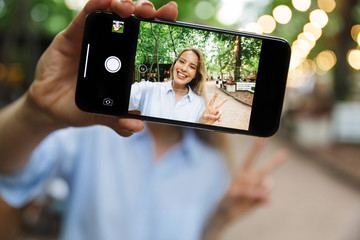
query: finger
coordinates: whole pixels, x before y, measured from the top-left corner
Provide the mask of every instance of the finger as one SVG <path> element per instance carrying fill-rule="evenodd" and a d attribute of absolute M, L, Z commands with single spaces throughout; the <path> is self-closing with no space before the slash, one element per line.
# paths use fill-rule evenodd
<path fill-rule="evenodd" d="M 251 149 L 245 160 L 243 167 L 244 170 L 246 170 L 250 169 L 254 162 L 256 158 L 263 149 L 265 145 L 266 141 L 264 139 L 260 139 L 260 138 L 256 140 Z"/>
<path fill-rule="evenodd" d="M 263 179 L 272 171 L 288 159 L 289 155 L 288 151 L 284 149 L 279 151 L 265 164 L 259 169 L 258 173 L 259 179 Z"/>
<path fill-rule="evenodd" d="M 211 100 L 210 99 L 209 106 L 213 106 L 214 103 L 218 95 L 218 93 L 214 93 L 214 95 L 212 99 Z"/>
<path fill-rule="evenodd" d="M 205 119 L 210 119 L 216 121 L 218 118 L 216 115 L 206 114 L 204 116 Z"/>
<path fill-rule="evenodd" d="M 222 100 L 215 108 L 217 109 L 221 107 L 225 102 L 227 102 L 228 99 L 226 98 Z"/>
<path fill-rule="evenodd" d="M 273 178 L 269 177 L 267 177 L 266 179 L 265 177 L 265 181 L 264 179 L 262 186 L 263 184 L 263 189 L 269 193 L 274 189 L 275 182 L 274 182 Z"/>
<path fill-rule="evenodd" d="M 265 177 L 267 178 L 261 180 L 257 185 L 255 185 L 251 188 L 253 196 L 253 197 L 258 198 L 264 198 L 270 195 L 272 188 L 273 190 L 274 183 L 273 179 L 269 177 Z"/>
<path fill-rule="evenodd" d="M 218 122 L 221 122 L 222 118 L 222 111 L 220 109 L 219 113 L 219 117 Z"/>
<path fill-rule="evenodd" d="M 144 126 L 143 122 L 139 120 L 133 119 L 120 118 L 116 117 L 107 116 L 95 115 L 94 113 L 94 120 L 93 124 L 98 124 L 107 126 L 111 128 L 118 133 L 123 136 L 123 135 L 127 135 L 130 133 L 139 132 L 143 130 Z"/>
<path fill-rule="evenodd" d="M 126 18 L 130 16 L 134 11 L 135 10 L 133 2 L 130 0 L 113 0 L 110 5 L 111 11 L 116 13 L 123 18 Z"/>
<path fill-rule="evenodd" d="M 155 15 L 156 18 L 159 19 L 172 21 L 176 21 L 176 20 L 178 13 L 178 6 L 176 2 L 170 2 L 166 5 L 165 5 L 158 9 Z"/>
<path fill-rule="evenodd" d="M 115 130 L 116 133 L 123 137 L 128 137 L 134 134 L 134 132 L 127 131 L 123 130 Z"/>
<path fill-rule="evenodd" d="M 215 116 L 218 121 L 221 117 L 222 113 L 223 112 L 219 111 L 218 112 Z"/>
<path fill-rule="evenodd" d="M 143 130 L 144 128 L 144 122 L 140 120 L 134 119 L 118 118 L 117 123 L 117 124 L 116 128 L 123 129 L 133 132 L 139 132 Z"/>
<path fill-rule="evenodd" d="M 134 8 L 135 6 L 134 13 L 135 15 L 140 17 L 147 18 L 155 18 L 156 11 L 153 4 L 151 2 L 144 0 L 140 0 L 136 2 L 135 1 Z"/>

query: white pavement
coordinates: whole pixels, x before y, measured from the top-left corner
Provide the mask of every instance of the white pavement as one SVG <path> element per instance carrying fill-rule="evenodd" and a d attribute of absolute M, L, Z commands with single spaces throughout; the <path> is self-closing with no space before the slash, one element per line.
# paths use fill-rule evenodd
<path fill-rule="evenodd" d="M 273 177 L 276 183 L 272 195 L 272 201 L 232 225 L 223 235 L 222 240 L 344 240 L 353 240 L 360 239 L 360 190 L 339 177 L 318 162 L 314 160 L 312 155 L 303 153 L 295 149 L 282 138 L 276 136 L 270 139 L 264 153 L 260 156 L 260 160 L 264 160 L 266 156 L 269 156 L 278 149 L 285 147 L 290 149 L 292 155 L 290 160 L 274 172 Z M 238 160 L 242 159 L 245 154 L 242 150 L 249 149 L 254 139 L 253 137 L 232 134 L 231 138 L 232 158 Z"/>

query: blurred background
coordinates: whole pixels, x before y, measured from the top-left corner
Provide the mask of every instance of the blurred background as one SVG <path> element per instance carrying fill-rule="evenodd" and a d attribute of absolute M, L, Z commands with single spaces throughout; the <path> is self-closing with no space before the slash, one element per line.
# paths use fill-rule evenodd
<path fill-rule="evenodd" d="M 276 184 L 271 202 L 248 216 L 234 223 L 223 235 L 223 239 L 275 239 L 279 240 L 286 239 L 359 239 L 360 233 L 360 59 L 360 2 L 356 0 L 213 0 L 203 1 L 179 0 L 179 20 L 282 37 L 288 40 L 292 49 L 289 77 L 280 130 L 275 136 L 271 138 L 262 158 L 279 148 L 288 148 L 292 155 L 291 159 L 274 174 Z M 63 30 L 87 0 L 0 0 L 0 107 L 5 106 L 23 94 L 32 82 L 37 61 L 57 33 Z M 40 197 L 21 209 L 14 209 L 8 206 L 0 198 L 0 239 L 57 239 L 63 210 L 63 202 L 68 192 L 66 184 L 60 179 L 54 179 Z M 253 137 L 232 135 L 229 147 L 233 160 L 239 163 L 246 152 L 238 151 L 250 147 Z M 157 8 L 168 1 L 154 0 L 154 4 Z M 269 80 L 276 81 L 276 76 L 269 76 Z"/>

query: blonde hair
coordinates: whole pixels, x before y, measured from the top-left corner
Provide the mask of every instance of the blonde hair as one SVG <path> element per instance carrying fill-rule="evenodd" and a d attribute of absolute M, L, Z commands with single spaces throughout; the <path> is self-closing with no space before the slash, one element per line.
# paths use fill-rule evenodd
<path fill-rule="evenodd" d="M 173 80 L 174 78 L 173 74 L 173 70 L 174 66 L 179 59 L 182 54 L 187 51 L 191 51 L 195 53 L 197 55 L 198 59 L 198 65 L 196 71 L 196 75 L 194 79 L 187 84 L 191 89 L 206 100 L 204 91 L 205 89 L 205 84 L 207 76 L 207 74 L 203 57 L 203 55 L 200 49 L 196 48 L 186 48 L 181 51 L 181 52 L 176 58 L 172 65 L 170 69 L 170 79 Z"/>

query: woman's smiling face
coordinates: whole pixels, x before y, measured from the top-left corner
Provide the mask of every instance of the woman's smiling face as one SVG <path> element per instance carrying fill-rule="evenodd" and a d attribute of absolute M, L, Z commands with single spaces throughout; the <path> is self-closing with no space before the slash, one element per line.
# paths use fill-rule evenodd
<path fill-rule="evenodd" d="M 175 64 L 173 69 L 174 83 L 177 87 L 178 88 L 185 88 L 186 84 L 188 83 L 195 78 L 197 73 L 198 63 L 199 60 L 197 54 L 192 51 L 184 51 L 179 57 Z"/>

